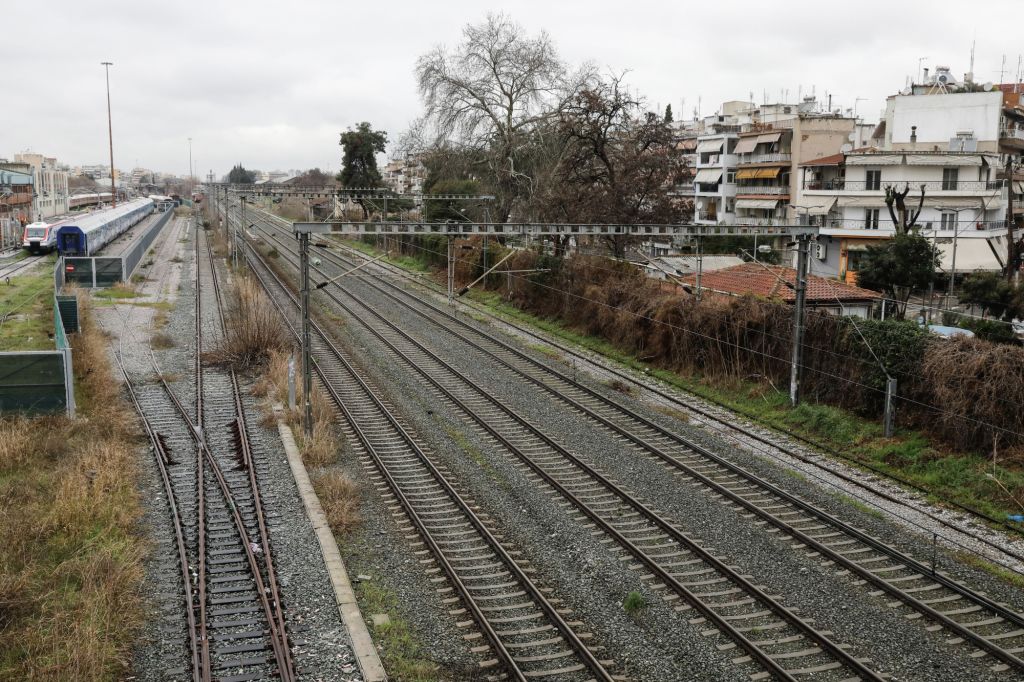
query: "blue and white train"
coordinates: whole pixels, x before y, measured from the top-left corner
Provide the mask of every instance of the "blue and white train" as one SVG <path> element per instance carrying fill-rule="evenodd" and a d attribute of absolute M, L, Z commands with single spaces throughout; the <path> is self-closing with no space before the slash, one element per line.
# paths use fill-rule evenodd
<path fill-rule="evenodd" d="M 92 256 L 123 233 L 152 213 L 154 209 L 154 202 L 147 198 L 139 198 L 106 210 L 94 212 L 79 218 L 72 218 L 62 223 L 56 233 L 56 246 L 62 256 Z"/>

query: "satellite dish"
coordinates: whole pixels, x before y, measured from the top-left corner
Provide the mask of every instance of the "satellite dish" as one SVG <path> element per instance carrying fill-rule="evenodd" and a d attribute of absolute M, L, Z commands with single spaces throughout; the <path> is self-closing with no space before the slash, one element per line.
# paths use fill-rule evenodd
<path fill-rule="evenodd" d="M 696 204 L 696 208 L 700 209 L 704 208 L 704 202 L 702 201 L 697 201 Z"/>
<path fill-rule="evenodd" d="M 908 96 L 912 94 L 912 88 L 908 86 L 909 87 L 906 87 L 902 90 L 900 92 L 901 95 Z"/>
<path fill-rule="evenodd" d="M 993 90 L 994 86 L 992 82 L 987 82 L 983 84 L 982 88 L 985 92 L 989 92 Z"/>
<path fill-rule="evenodd" d="M 847 140 L 851 142 L 855 141 L 856 132 L 855 131 L 851 131 L 847 136 Z"/>
<path fill-rule="evenodd" d="M 853 145 L 850 143 L 844 143 L 840 148 L 840 152 L 841 152 L 845 153 L 850 151 L 853 149 Z"/>

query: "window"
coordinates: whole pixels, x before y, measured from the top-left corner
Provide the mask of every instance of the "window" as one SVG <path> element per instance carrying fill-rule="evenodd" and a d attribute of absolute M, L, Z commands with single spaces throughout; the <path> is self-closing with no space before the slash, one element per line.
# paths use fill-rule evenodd
<path fill-rule="evenodd" d="M 881 169 L 870 169 L 866 171 L 866 177 L 865 190 L 879 190 L 881 186 Z"/>
<path fill-rule="evenodd" d="M 880 209 L 865 209 L 865 229 L 878 229 L 879 225 L 879 219 Z"/>
<path fill-rule="evenodd" d="M 942 190 L 957 190 L 958 174 L 959 168 L 945 168 L 943 171 Z"/>
<path fill-rule="evenodd" d="M 735 171 L 728 171 L 726 175 L 726 184 L 735 184 L 736 180 L 736 175 Z"/>
<path fill-rule="evenodd" d="M 950 211 L 942 211 L 941 218 L 940 229 L 953 231 L 956 230 L 957 222 L 957 216 L 956 212 Z"/>

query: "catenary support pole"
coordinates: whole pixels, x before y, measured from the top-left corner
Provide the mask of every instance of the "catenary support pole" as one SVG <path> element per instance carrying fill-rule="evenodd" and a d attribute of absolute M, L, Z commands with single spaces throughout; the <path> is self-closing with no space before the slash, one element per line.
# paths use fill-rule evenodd
<path fill-rule="evenodd" d="M 800 404 L 800 384 L 802 364 L 802 356 L 807 272 L 810 235 L 799 235 L 796 240 L 798 251 L 795 291 L 794 318 L 790 386 L 790 399 L 792 407 Z"/>
<path fill-rule="evenodd" d="M 301 282 L 300 286 L 302 315 L 302 336 L 303 410 L 303 418 L 304 432 L 307 438 L 312 437 L 312 418 L 311 402 L 312 380 L 309 299 L 310 280 L 309 275 L 309 233 L 299 233 L 300 247 L 300 258 Z"/>
<path fill-rule="evenodd" d="M 454 306 L 454 261 L 453 240 L 450 235 L 447 239 L 447 293 L 449 306 Z"/>
<path fill-rule="evenodd" d="M 895 406 L 894 402 L 897 386 L 897 379 L 888 376 L 886 384 L 886 390 L 884 416 L 884 436 L 889 439 L 894 435 L 895 417 Z"/>
<path fill-rule="evenodd" d="M 238 243 L 239 237 L 238 232 L 239 226 L 236 224 L 232 234 L 232 257 L 233 267 L 237 270 L 238 262 Z M 246 221 L 245 214 L 246 196 L 242 196 L 240 199 L 241 222 L 244 230 L 245 219 Z"/>
<path fill-rule="evenodd" d="M 703 257 L 702 248 L 702 236 L 696 236 L 697 247 L 696 252 L 697 259 L 696 280 L 695 278 L 696 292 L 696 298 L 699 302 L 701 299 L 701 290 L 702 268 Z"/>

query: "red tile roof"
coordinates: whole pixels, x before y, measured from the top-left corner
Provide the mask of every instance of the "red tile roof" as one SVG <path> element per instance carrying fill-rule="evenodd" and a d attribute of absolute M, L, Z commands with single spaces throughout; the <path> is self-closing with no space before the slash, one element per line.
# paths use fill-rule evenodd
<path fill-rule="evenodd" d="M 789 267 L 756 263 L 746 263 L 701 274 L 701 288 L 731 295 L 753 294 L 761 297 L 781 299 L 788 302 L 795 300 L 795 291 L 784 283 L 795 284 L 796 270 Z M 837 298 L 841 301 L 864 301 L 881 299 L 882 295 L 876 292 L 814 275 L 808 275 L 806 301 L 823 303 L 834 302 Z M 697 275 L 692 274 L 679 278 L 683 283 L 695 285 Z"/>

